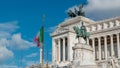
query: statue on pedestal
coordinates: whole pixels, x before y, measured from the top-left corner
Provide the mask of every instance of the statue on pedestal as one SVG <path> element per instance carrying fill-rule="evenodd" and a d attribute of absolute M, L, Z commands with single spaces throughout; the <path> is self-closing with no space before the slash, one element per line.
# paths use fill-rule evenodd
<path fill-rule="evenodd" d="M 76 34 L 76 39 L 77 37 L 80 44 L 80 37 L 82 37 L 86 42 L 87 44 L 87 38 L 88 40 L 90 35 L 89 32 L 87 32 L 86 28 L 83 23 L 82 21 L 82 26 L 80 28 L 75 26 L 73 28 Z"/>
<path fill-rule="evenodd" d="M 90 35 L 89 32 L 87 32 L 86 28 L 83 23 L 82 21 L 81 23 L 81 27 L 78 27 L 74 26 L 73 28 L 76 34 L 76 38 L 78 39 L 78 43 L 74 45 L 76 46 L 73 47 L 73 65 L 72 63 L 73 67 L 74 68 L 97 68 L 97 66 L 94 59 L 93 51 L 92 47 L 87 44 L 87 40 L 88 40 Z"/>

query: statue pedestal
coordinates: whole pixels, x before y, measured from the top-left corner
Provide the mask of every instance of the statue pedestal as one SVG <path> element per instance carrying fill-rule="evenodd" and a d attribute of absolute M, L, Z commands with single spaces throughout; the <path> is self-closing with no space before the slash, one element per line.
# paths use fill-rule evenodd
<path fill-rule="evenodd" d="M 74 53 L 73 58 L 73 63 L 72 66 L 73 64 L 72 68 L 97 68 L 94 58 L 93 51 L 92 47 L 86 44 L 82 43 L 77 43 L 73 48 L 74 52 L 73 55 Z"/>

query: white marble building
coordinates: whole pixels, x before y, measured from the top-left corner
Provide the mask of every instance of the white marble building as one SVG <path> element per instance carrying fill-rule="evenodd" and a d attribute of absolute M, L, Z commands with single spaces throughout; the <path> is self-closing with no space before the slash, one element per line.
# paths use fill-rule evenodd
<path fill-rule="evenodd" d="M 67 65 L 73 61 L 73 51 L 72 47 L 79 41 L 74 37 L 76 37 L 75 33 L 73 29 L 73 26 L 79 26 L 80 28 L 81 24 L 81 21 L 85 23 L 84 24 L 86 27 L 88 32 L 90 32 L 90 37 L 88 41 L 90 46 L 92 47 L 94 52 L 93 51 L 94 57 L 99 68 L 106 68 L 108 64 L 106 63 L 110 60 L 109 59 L 115 56 L 115 57 L 118 61 L 120 58 L 120 17 L 117 17 L 104 20 L 100 21 L 94 21 L 88 18 L 87 18 L 80 16 L 76 16 L 78 17 L 68 19 L 58 25 L 55 31 L 51 33 L 52 41 L 52 61 L 53 65 L 63 66 Z"/>

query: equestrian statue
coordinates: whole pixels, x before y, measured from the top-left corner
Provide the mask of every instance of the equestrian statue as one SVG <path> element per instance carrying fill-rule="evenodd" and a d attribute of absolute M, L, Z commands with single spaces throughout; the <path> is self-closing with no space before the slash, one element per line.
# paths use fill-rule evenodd
<path fill-rule="evenodd" d="M 87 32 L 86 28 L 83 23 L 82 21 L 82 26 L 80 28 L 75 26 L 73 28 L 76 34 L 76 37 L 78 40 L 80 44 L 80 37 L 84 39 L 86 42 L 87 44 L 87 39 L 89 39 L 90 34 L 91 33 Z"/>

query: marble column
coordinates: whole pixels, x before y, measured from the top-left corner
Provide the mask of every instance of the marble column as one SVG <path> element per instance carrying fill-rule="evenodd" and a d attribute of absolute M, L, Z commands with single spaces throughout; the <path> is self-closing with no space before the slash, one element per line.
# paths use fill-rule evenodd
<path fill-rule="evenodd" d="M 120 43 L 119 36 L 119 32 L 117 35 L 117 47 L 118 53 L 117 51 L 118 55 L 118 58 L 120 58 L 120 52 L 119 54 L 120 50 Z"/>
<path fill-rule="evenodd" d="M 59 61 L 59 51 L 58 40 L 57 41 L 56 52 L 56 57 L 57 57 L 56 61 Z"/>
<path fill-rule="evenodd" d="M 89 46 L 89 39 L 87 39 L 87 43 Z"/>
<path fill-rule="evenodd" d="M 63 39 L 63 44 L 62 42 L 63 46 L 63 61 L 65 61 L 65 36 Z"/>
<path fill-rule="evenodd" d="M 111 40 L 110 38 L 111 42 L 111 56 L 115 55 L 114 54 L 114 50 L 113 43 L 113 35 L 110 36 Z"/>
<path fill-rule="evenodd" d="M 52 62 L 54 63 L 56 58 L 55 57 L 55 39 L 52 39 L 52 55 L 53 53 L 52 58 Z M 42 55 L 41 58 L 39 59 L 42 59 Z M 42 49 L 41 52 L 42 54 Z"/>
<path fill-rule="evenodd" d="M 68 46 L 68 61 L 70 61 L 70 52 L 71 54 L 70 49 L 70 37 L 66 37 L 68 38 L 67 42 Z"/>
<path fill-rule="evenodd" d="M 60 62 L 61 58 L 61 54 L 60 51 L 61 53 L 60 48 L 61 50 L 60 41 L 60 37 L 58 40 L 58 52 L 59 50 L 58 54 L 59 52 L 58 59 L 59 57 L 58 61 Z"/>
<path fill-rule="evenodd" d="M 104 40 L 105 52 L 105 58 L 107 61 L 107 36 L 104 36 Z"/>
<path fill-rule="evenodd" d="M 95 40 L 96 39 L 92 38 L 92 41 L 93 53 L 95 59 Z"/>
<path fill-rule="evenodd" d="M 67 42 L 68 40 L 68 61 L 71 61 L 71 47 L 70 44 L 71 46 L 70 42 L 71 44 L 70 40 L 71 42 L 70 38 L 71 40 L 70 36 L 71 38 L 70 34 L 67 38 L 68 38 Z"/>
<path fill-rule="evenodd" d="M 99 36 L 98 40 L 98 44 L 99 52 L 99 60 L 101 60 L 101 40 Z"/>

